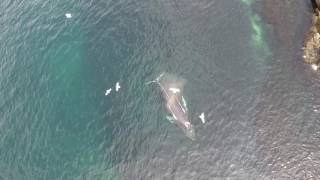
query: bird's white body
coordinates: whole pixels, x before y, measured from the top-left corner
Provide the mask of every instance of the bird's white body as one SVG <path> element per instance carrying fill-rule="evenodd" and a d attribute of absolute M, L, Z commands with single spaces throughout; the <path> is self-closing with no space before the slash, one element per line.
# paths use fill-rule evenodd
<path fill-rule="evenodd" d="M 109 89 L 107 89 L 105 93 L 105 96 L 109 95 L 112 90 L 111 88 Z"/>
<path fill-rule="evenodd" d="M 118 92 L 121 87 L 118 81 L 116 84 L 115 90 L 117 91 L 115 92 Z"/>
<path fill-rule="evenodd" d="M 66 13 L 65 16 L 67 18 L 72 18 L 72 14 L 70 13 Z"/>
<path fill-rule="evenodd" d="M 201 119 L 202 123 L 205 123 L 205 116 L 203 112 L 202 112 L 199 117 Z"/>

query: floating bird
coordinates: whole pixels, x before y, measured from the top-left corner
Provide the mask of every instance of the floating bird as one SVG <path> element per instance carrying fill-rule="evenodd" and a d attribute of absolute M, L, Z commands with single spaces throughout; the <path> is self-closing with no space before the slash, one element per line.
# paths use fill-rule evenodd
<path fill-rule="evenodd" d="M 121 87 L 119 84 L 119 82 L 117 82 L 116 85 L 116 92 L 118 92 L 118 91 Z"/>
<path fill-rule="evenodd" d="M 67 18 L 72 18 L 72 14 L 70 13 L 66 13 L 65 16 Z"/>
<path fill-rule="evenodd" d="M 105 93 L 105 96 L 109 95 L 112 90 L 111 88 L 109 89 L 107 89 Z"/>
<path fill-rule="evenodd" d="M 205 116 L 203 112 L 202 112 L 199 117 L 201 119 L 202 123 L 205 123 Z"/>

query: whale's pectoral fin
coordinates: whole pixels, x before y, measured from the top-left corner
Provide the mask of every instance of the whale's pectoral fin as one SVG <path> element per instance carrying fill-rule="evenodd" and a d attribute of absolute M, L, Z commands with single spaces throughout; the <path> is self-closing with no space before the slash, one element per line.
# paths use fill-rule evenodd
<path fill-rule="evenodd" d="M 187 103 L 184 97 L 182 95 L 182 99 L 183 105 L 184 106 L 186 110 L 188 110 L 187 105 Z"/>
<path fill-rule="evenodd" d="M 174 118 L 172 116 L 168 116 L 167 114 L 166 118 L 170 123 L 174 123 Z"/>

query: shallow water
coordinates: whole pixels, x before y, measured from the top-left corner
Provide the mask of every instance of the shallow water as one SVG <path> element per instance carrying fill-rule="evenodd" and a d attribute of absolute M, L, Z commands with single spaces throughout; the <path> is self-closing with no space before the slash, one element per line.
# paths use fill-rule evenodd
<path fill-rule="evenodd" d="M 320 128 L 319 118 L 320 108 L 318 74 L 301 62 L 299 51 L 305 30 L 298 27 L 309 21 L 309 4 L 287 3 L 288 13 L 293 9 L 298 11 L 295 21 L 289 21 L 293 28 L 287 32 L 295 35 L 283 38 L 281 25 L 262 17 L 247 1 L 192 1 L 168 0 L 156 2 L 142 1 L 55 1 L 5 1 L 0 2 L 0 22 L 4 28 L 0 29 L 0 62 L 0 179 L 296 179 L 316 179 L 320 178 L 319 165 L 320 160 L 319 147 Z M 166 113 L 160 90 L 157 86 L 146 86 L 145 82 L 153 79 L 165 70 L 187 79 L 184 94 L 197 135 L 197 141 L 190 141 L 181 130 L 165 120 Z M 207 122 L 203 125 L 197 115 L 205 111 Z M 117 81 L 122 85 L 119 92 L 113 91 Z M 278 14 L 280 20 L 286 17 L 286 11 Z M 108 96 L 104 95 L 107 88 L 114 88 Z M 73 18 L 67 19 L 64 13 L 71 13 Z M 257 7 L 265 2 L 260 0 Z"/>

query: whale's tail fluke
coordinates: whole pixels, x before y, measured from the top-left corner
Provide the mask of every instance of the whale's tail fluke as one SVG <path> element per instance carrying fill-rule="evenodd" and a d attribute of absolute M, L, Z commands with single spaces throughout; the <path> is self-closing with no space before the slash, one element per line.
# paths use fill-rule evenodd
<path fill-rule="evenodd" d="M 159 83 L 157 84 L 161 83 L 159 82 L 161 78 L 165 73 L 166 72 L 162 72 L 155 80 L 149 81 L 144 84 L 148 85 L 154 83 Z"/>

